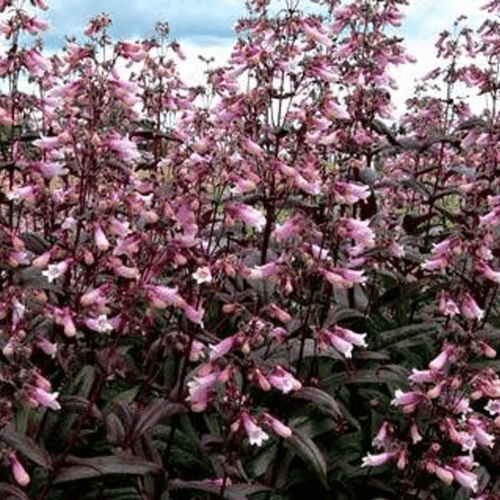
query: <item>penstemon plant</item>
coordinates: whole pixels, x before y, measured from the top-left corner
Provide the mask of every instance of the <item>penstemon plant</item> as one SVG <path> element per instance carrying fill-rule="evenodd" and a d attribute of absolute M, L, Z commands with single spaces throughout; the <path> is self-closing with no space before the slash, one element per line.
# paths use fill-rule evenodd
<path fill-rule="evenodd" d="M 11 46 L 0 62 L 1 76 L 9 81 L 9 94 L 0 98 L 0 241 L 1 453 L 0 492 L 7 498 L 27 499 L 98 498 L 121 499 L 212 498 L 298 498 L 313 493 L 321 498 L 494 498 L 498 495 L 497 444 L 500 386 L 496 364 L 499 206 L 496 175 L 497 23 L 490 19 L 481 28 L 479 41 L 458 22 L 454 34 L 442 33 L 437 45 L 439 55 L 450 62 L 443 76 L 447 94 L 441 100 L 419 89 L 398 129 L 385 124 L 392 116 L 390 67 L 412 61 L 398 36 L 390 36 L 401 23 L 404 0 L 318 1 L 320 15 L 299 10 L 299 2 L 288 0 L 274 11 L 270 1 L 248 1 L 248 16 L 235 23 L 237 38 L 227 66 L 207 69 L 207 87 L 189 87 L 178 75 L 174 59 L 185 57 L 177 40 L 169 41 L 169 24 L 157 23 L 155 39 L 112 44 L 108 32 L 111 20 L 105 13 L 93 18 L 84 31 L 87 43 L 68 40 L 61 54 L 44 59 L 40 47 L 20 48 L 21 33 L 38 34 L 49 26 L 29 13 L 22 2 L 0 2 L 0 10 L 10 15 L 0 31 Z M 453 96 L 458 81 L 476 87 L 491 96 L 491 107 L 477 118 L 464 100 Z M 487 67 L 458 66 L 462 49 L 470 56 L 487 55 Z M 39 87 L 39 98 L 20 91 L 22 74 Z M 485 8 L 493 17 L 499 6 L 492 1 Z M 33 0 L 31 6 L 46 9 L 46 4 Z M 438 69 L 426 81 L 440 77 Z"/>

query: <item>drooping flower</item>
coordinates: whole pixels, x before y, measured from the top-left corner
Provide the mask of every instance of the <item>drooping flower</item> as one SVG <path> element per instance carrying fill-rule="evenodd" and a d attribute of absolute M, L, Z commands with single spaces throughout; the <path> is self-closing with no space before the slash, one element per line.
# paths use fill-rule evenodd
<path fill-rule="evenodd" d="M 27 486 L 30 482 L 30 477 L 23 466 L 20 462 L 15 451 L 9 454 L 8 459 L 10 463 L 12 473 L 17 484 L 23 487 Z"/>
<path fill-rule="evenodd" d="M 396 458 L 399 454 L 395 451 L 390 452 L 385 452 L 380 454 L 374 455 L 367 453 L 367 456 L 362 458 L 362 463 L 361 467 L 368 467 L 366 466 L 374 467 L 382 465 Z"/>
<path fill-rule="evenodd" d="M 269 439 L 269 435 L 265 432 L 264 432 L 262 428 L 258 426 L 249 414 L 245 411 L 243 411 L 241 417 L 245 430 L 249 438 L 249 443 L 252 445 L 262 446 L 263 441 Z"/>
<path fill-rule="evenodd" d="M 301 389 L 302 385 L 300 381 L 296 379 L 289 373 L 280 366 L 279 365 L 274 368 L 274 373 L 266 377 L 272 386 L 280 390 L 285 394 L 293 390 L 297 390 Z"/>

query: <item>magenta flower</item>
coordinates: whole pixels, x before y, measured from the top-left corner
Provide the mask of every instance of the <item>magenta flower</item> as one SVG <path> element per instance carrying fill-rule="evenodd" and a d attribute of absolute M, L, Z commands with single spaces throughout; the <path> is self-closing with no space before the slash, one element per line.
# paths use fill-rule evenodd
<path fill-rule="evenodd" d="M 8 456 L 9 463 L 10 461 L 11 470 L 15 480 L 19 485 L 23 487 L 27 486 L 30 482 L 30 477 L 23 466 L 20 462 L 15 451 Z"/>
<path fill-rule="evenodd" d="M 266 219 L 263 213 L 256 209 L 248 205 L 240 204 L 228 204 L 226 207 L 226 215 L 233 219 L 238 219 L 243 221 L 247 225 L 253 227 L 258 231 L 262 231 L 266 224 Z"/>
<path fill-rule="evenodd" d="M 269 414 L 269 413 L 265 412 L 262 415 L 264 423 L 268 426 L 279 436 L 285 438 L 289 438 L 292 434 L 292 429 L 284 424 L 279 420 Z"/>
<path fill-rule="evenodd" d="M 215 361 L 229 353 L 233 349 L 240 343 L 239 335 L 235 334 L 235 335 L 228 337 L 210 348 L 210 361 Z"/>
<path fill-rule="evenodd" d="M 391 405 L 397 406 L 401 406 L 404 413 L 413 413 L 416 409 L 423 401 L 427 399 L 426 395 L 420 392 L 412 391 L 404 393 L 399 389 L 395 391 L 395 398 L 391 401 Z"/>

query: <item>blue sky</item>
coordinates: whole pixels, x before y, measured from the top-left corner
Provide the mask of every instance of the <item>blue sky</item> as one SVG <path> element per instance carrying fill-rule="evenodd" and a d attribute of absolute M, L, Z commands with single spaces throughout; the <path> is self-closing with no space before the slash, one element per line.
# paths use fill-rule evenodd
<path fill-rule="evenodd" d="M 205 67 L 196 55 L 214 56 L 217 64 L 224 64 L 230 54 L 234 36 L 232 27 L 237 19 L 245 14 L 244 0 L 157 0 L 153 1 L 135 0 L 46 0 L 50 7 L 47 12 L 37 11 L 40 16 L 51 23 L 52 29 L 44 35 L 45 47 L 49 53 L 58 51 L 64 43 L 64 35 L 75 36 L 81 41 L 85 39 L 82 34 L 91 17 L 104 11 L 112 16 L 113 24 L 110 33 L 113 39 L 138 39 L 153 36 L 156 21 L 167 21 L 171 28 L 171 37 L 178 39 L 189 60 L 178 64 L 181 74 L 187 83 L 196 85 L 204 82 L 203 71 Z M 418 58 L 418 63 L 404 66 L 393 72 L 400 88 L 392 98 L 398 108 L 402 108 L 404 100 L 412 94 L 415 78 L 423 75 L 440 64 L 435 58 L 434 44 L 438 33 L 445 29 L 451 29 L 453 21 L 461 14 L 468 15 L 472 25 L 478 26 L 482 16 L 479 8 L 484 2 L 479 0 L 414 0 L 404 10 L 406 17 L 404 24 L 399 30 L 404 37 L 410 53 Z M 306 0 L 301 0 L 300 6 L 310 8 L 312 4 Z M 284 0 L 275 0 L 275 5 L 279 8 L 284 6 Z"/>

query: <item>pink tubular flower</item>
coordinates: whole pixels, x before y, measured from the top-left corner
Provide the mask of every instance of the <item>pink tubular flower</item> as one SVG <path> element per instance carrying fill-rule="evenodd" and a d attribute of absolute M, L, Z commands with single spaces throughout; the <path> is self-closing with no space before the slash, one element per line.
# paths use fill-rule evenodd
<path fill-rule="evenodd" d="M 56 410 L 62 409 L 57 400 L 59 393 L 57 392 L 51 393 L 39 387 L 31 386 L 28 389 L 28 393 L 31 398 L 39 405 Z"/>
<path fill-rule="evenodd" d="M 262 415 L 265 424 L 269 426 L 278 436 L 285 438 L 289 438 L 292 434 L 292 429 L 284 424 L 279 420 L 269 414 L 269 413 L 265 412 Z"/>
<path fill-rule="evenodd" d="M 365 248 L 372 248 L 375 244 L 375 235 L 372 230 L 368 227 L 370 222 L 369 220 L 363 221 L 350 218 L 341 218 L 337 230 L 338 234 L 346 238 L 351 238 L 361 245 Z"/>
<path fill-rule="evenodd" d="M 186 303 L 187 304 L 183 305 L 183 310 L 189 320 L 194 323 L 203 326 L 203 318 L 205 311 L 202 307 L 199 306 L 198 308 L 193 307 L 193 306 Z"/>
<path fill-rule="evenodd" d="M 420 392 L 413 391 L 404 393 L 399 389 L 395 391 L 395 398 L 391 401 L 391 405 L 398 406 L 402 406 L 403 413 L 413 413 L 416 409 L 419 404 L 426 399 L 426 395 Z"/>
<path fill-rule="evenodd" d="M 337 335 L 333 332 L 327 329 L 323 329 L 318 336 L 318 346 L 319 350 L 323 350 L 327 345 L 331 346 L 340 353 L 346 358 L 351 358 L 352 356 L 353 344 L 344 339 Z"/>
<path fill-rule="evenodd" d="M 110 246 L 110 244 L 105 235 L 103 230 L 98 222 L 94 222 L 93 225 L 94 237 L 97 248 L 101 251 L 106 251 Z"/>
<path fill-rule="evenodd" d="M 239 336 L 237 334 L 232 336 L 228 337 L 210 348 L 210 361 L 215 361 L 227 354 L 239 344 L 240 342 Z"/>
<path fill-rule="evenodd" d="M 196 377 L 187 384 L 190 393 L 186 399 L 190 404 L 192 411 L 197 412 L 201 412 L 206 409 L 215 391 L 216 386 L 218 382 L 218 372 L 214 372 L 202 377 Z"/>
<path fill-rule="evenodd" d="M 10 463 L 12 473 L 17 484 L 23 487 L 27 486 L 30 482 L 30 477 L 19 460 L 15 451 L 9 455 L 8 459 Z"/>
<path fill-rule="evenodd" d="M 366 466 L 374 467 L 382 465 L 394 459 L 398 456 L 398 452 L 395 451 L 391 452 L 386 452 L 379 454 L 375 455 L 367 454 L 367 456 L 362 459 L 362 463 L 361 467 L 368 467 Z"/>
<path fill-rule="evenodd" d="M 246 432 L 249 438 L 250 445 L 262 446 L 263 441 L 269 439 L 269 435 L 263 431 L 261 427 L 257 426 L 255 422 L 247 412 L 243 411 L 241 415 L 242 422 Z"/>
<path fill-rule="evenodd" d="M 255 280 L 267 278 L 274 276 L 278 272 L 279 268 L 278 264 L 274 261 L 266 264 L 262 266 L 257 266 L 253 268 L 244 268 L 242 273 L 244 277 L 250 280 Z"/>
<path fill-rule="evenodd" d="M 294 390 L 299 390 L 302 386 L 301 382 L 296 379 L 289 373 L 280 366 L 276 366 L 274 369 L 274 374 L 270 375 L 266 377 L 272 386 L 280 390 L 285 394 Z"/>
<path fill-rule="evenodd" d="M 241 220 L 248 226 L 254 227 L 258 231 L 262 231 L 266 224 L 266 219 L 263 213 L 256 209 L 248 205 L 240 204 L 228 204 L 226 208 L 226 214 L 232 219 L 237 219 Z"/>
<path fill-rule="evenodd" d="M 484 310 L 480 309 L 478 305 L 472 296 L 467 292 L 463 293 L 460 308 L 461 311 L 464 316 L 469 319 L 474 319 L 481 320 L 484 316 Z"/>
<path fill-rule="evenodd" d="M 333 186 L 333 190 L 335 198 L 339 203 L 352 204 L 356 203 L 360 200 L 365 199 L 370 195 L 370 189 L 366 186 L 361 186 L 351 183 L 344 182 L 338 181 Z"/>
<path fill-rule="evenodd" d="M 446 363 L 453 355 L 455 351 L 455 347 L 452 345 L 445 345 L 442 352 L 428 364 L 430 370 L 443 370 Z"/>
<path fill-rule="evenodd" d="M 151 284 L 143 286 L 149 300 L 154 308 L 159 309 L 163 309 L 170 305 L 183 308 L 187 305 L 186 301 L 179 295 L 177 287 L 172 288 L 159 285 L 152 285 Z"/>
<path fill-rule="evenodd" d="M 282 241 L 290 238 L 294 236 L 301 228 L 304 225 L 303 218 L 300 214 L 297 214 L 280 225 L 277 225 L 273 233 L 273 237 L 278 241 Z"/>
<path fill-rule="evenodd" d="M 340 289 L 353 287 L 355 283 L 362 284 L 366 282 L 366 277 L 363 276 L 363 271 L 357 271 L 349 269 L 337 268 L 327 269 L 323 268 L 319 268 L 318 272 L 335 288 Z"/>

